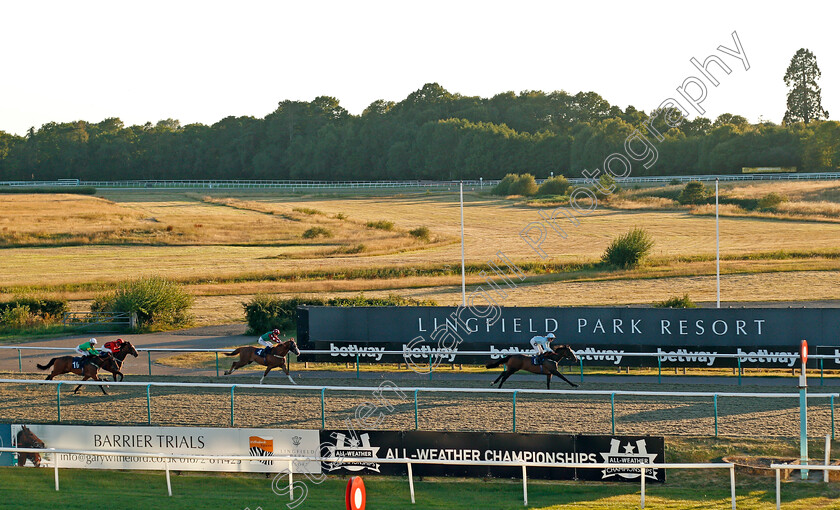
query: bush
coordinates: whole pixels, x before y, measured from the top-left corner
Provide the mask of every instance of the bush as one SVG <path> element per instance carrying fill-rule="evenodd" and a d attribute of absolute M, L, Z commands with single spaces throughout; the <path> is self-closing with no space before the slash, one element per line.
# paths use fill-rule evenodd
<path fill-rule="evenodd" d="M 758 200 L 757 204 L 757 208 L 763 210 L 773 210 L 780 204 L 788 201 L 788 199 L 785 195 L 774 192 L 771 192 Z"/>
<path fill-rule="evenodd" d="M 112 294 L 97 297 L 91 307 L 92 311 L 114 312 L 121 313 L 136 313 L 139 327 L 153 324 L 174 325 L 188 324 L 191 318 L 188 313 L 190 307 L 194 300 L 193 296 L 187 293 L 181 285 L 157 276 L 141 278 L 133 281 L 120 283 L 116 291 Z"/>
<path fill-rule="evenodd" d="M 426 241 L 430 241 L 430 232 L 428 228 L 424 226 L 422 226 L 415 229 L 409 231 L 409 234 L 421 240 Z"/>
<path fill-rule="evenodd" d="M 657 308 L 697 308 L 696 304 L 691 300 L 687 293 L 680 297 L 672 297 L 664 301 L 660 302 L 656 302 L 653 306 Z"/>
<path fill-rule="evenodd" d="M 355 254 L 363 252 L 366 248 L 366 244 L 361 243 L 354 245 L 345 245 L 341 246 L 332 252 L 334 254 Z"/>
<path fill-rule="evenodd" d="M 293 211 L 298 212 L 309 215 L 323 215 L 324 213 L 316 209 L 310 208 L 302 207 L 300 208 L 293 208 Z"/>
<path fill-rule="evenodd" d="M 570 192 L 571 185 L 567 179 L 564 176 L 560 175 L 544 181 L 539 186 L 537 193 L 538 196 L 559 195 L 566 195 Z"/>
<path fill-rule="evenodd" d="M 598 198 L 602 199 L 608 196 L 619 193 L 621 189 L 616 180 L 610 174 L 604 174 L 599 179 L 599 186 L 594 187 L 594 190 Z"/>
<path fill-rule="evenodd" d="M 650 251 L 653 245 L 653 241 L 645 230 L 637 228 L 617 238 L 610 244 L 602 257 L 603 261 L 611 265 L 622 268 L 632 268 L 638 266 L 643 259 Z"/>
<path fill-rule="evenodd" d="M 367 298 L 362 293 L 357 296 L 349 298 L 334 298 L 327 300 L 315 297 L 308 298 L 298 297 L 285 299 L 273 297 L 266 295 L 256 295 L 248 303 L 242 303 L 249 327 L 249 334 L 260 334 L 273 329 L 287 330 L 297 327 L 297 308 L 304 305 L 313 306 L 436 306 L 436 302 L 429 300 L 418 300 L 391 294 L 384 298 Z"/>
<path fill-rule="evenodd" d="M 491 191 L 494 195 L 506 196 L 511 194 L 510 189 L 513 183 L 517 180 L 518 176 L 515 174 L 510 173 L 505 176 Z"/>
<path fill-rule="evenodd" d="M 328 229 L 321 227 L 313 227 L 303 232 L 302 237 L 306 239 L 311 239 L 319 237 L 317 236 L 322 236 L 326 238 L 332 237 L 332 233 Z"/>
<path fill-rule="evenodd" d="M 518 176 L 514 182 L 511 185 L 509 190 L 511 195 L 531 196 L 537 193 L 538 188 L 533 175 L 527 173 Z"/>
<path fill-rule="evenodd" d="M 20 297 L 8 302 L 0 303 L 0 314 L 12 308 L 23 306 L 27 307 L 30 313 L 43 319 L 56 318 L 60 317 L 69 310 L 67 300 L 44 299 L 27 297 Z"/>
<path fill-rule="evenodd" d="M 381 220 L 373 222 L 373 221 L 365 223 L 368 228 L 379 229 L 389 231 L 393 230 L 394 226 L 393 222 L 385 220 Z"/>
<path fill-rule="evenodd" d="M 0 325 L 11 328 L 23 328 L 35 324 L 37 321 L 36 315 L 30 312 L 29 306 L 24 305 L 18 305 L 14 307 L 7 308 L 0 313 Z"/>
<path fill-rule="evenodd" d="M 699 181 L 692 181 L 687 184 L 678 197 L 677 200 L 680 204 L 701 204 L 706 202 L 711 192 Z"/>

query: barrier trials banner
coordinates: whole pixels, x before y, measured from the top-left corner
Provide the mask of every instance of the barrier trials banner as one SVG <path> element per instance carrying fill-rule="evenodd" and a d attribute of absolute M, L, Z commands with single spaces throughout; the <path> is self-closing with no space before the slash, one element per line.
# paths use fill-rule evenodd
<path fill-rule="evenodd" d="M 479 317 L 469 308 L 443 307 L 300 307 L 298 311 L 298 340 L 301 350 L 327 350 L 327 354 L 303 355 L 300 361 L 326 361 L 403 362 L 406 358 L 419 367 L 428 366 L 430 356 L 442 363 L 483 363 L 512 354 L 533 352 L 529 342 L 534 335 L 556 334 L 555 344 L 570 344 L 586 365 L 656 366 L 656 358 L 630 357 L 623 354 L 647 352 L 662 354 L 662 365 L 725 367 L 738 366 L 737 358 L 721 358 L 719 354 L 737 354 L 742 366 L 791 367 L 797 364 L 800 341 L 805 339 L 822 353 L 836 356 L 824 361 L 824 368 L 840 368 L 840 308 L 779 308 L 677 309 L 610 307 L 501 307 L 483 310 L 489 316 Z M 491 351 L 489 355 L 461 355 L 458 351 Z M 809 360 L 810 366 L 818 367 L 818 360 Z M 405 354 L 385 354 L 386 349 Z"/>
<path fill-rule="evenodd" d="M 11 436 L 11 424 L 4 424 L 0 423 L 0 447 L 11 447 L 12 443 Z M 14 463 L 14 454 L 10 452 L 0 452 L 0 466 L 12 466 Z"/>
<path fill-rule="evenodd" d="M 612 481 L 639 481 L 641 470 L 628 467 L 637 463 L 664 463 L 664 438 L 647 436 L 596 436 L 539 434 L 461 432 L 322 430 L 321 439 L 327 457 L 335 457 L 335 461 L 322 463 L 323 473 L 358 475 L 370 474 L 407 475 L 406 464 L 377 463 L 376 459 L 407 458 L 421 460 L 482 461 L 520 461 L 544 463 L 609 463 L 624 464 L 629 468 L 601 469 L 578 469 L 563 467 L 527 467 L 528 478 L 560 480 L 578 479 Z M 420 476 L 445 476 L 522 478 L 521 467 L 461 465 L 412 464 L 413 474 Z M 654 482 L 665 482 L 665 472 L 661 469 L 647 469 L 645 475 L 647 480 Z"/>
<path fill-rule="evenodd" d="M 122 455 L 95 455 L 60 453 L 42 454 L 42 467 L 52 467 L 57 459 L 60 468 L 113 469 L 163 469 L 163 459 L 151 457 L 150 454 L 218 455 L 237 455 L 264 456 L 287 455 L 318 456 L 319 433 L 315 430 L 202 428 L 188 427 L 150 427 L 42 425 L 26 425 L 48 448 L 116 452 L 128 452 Z M 288 468 L 288 462 L 276 462 L 260 460 L 169 459 L 170 469 L 186 471 L 263 472 L 276 472 Z M 294 472 L 320 473 L 319 462 L 295 462 Z M 15 436 L 22 425 L 11 425 L 11 435 Z"/>

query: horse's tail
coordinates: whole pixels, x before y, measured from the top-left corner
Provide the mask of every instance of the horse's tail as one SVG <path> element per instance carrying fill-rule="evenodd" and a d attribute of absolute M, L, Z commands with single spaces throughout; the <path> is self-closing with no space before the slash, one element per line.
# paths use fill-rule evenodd
<path fill-rule="evenodd" d="M 227 356 L 233 356 L 240 353 L 242 347 L 238 347 L 240 348 L 237 348 L 233 351 L 229 353 L 225 352 L 224 354 Z"/>
<path fill-rule="evenodd" d="M 52 358 L 47 365 L 43 365 L 39 364 L 35 365 L 41 370 L 46 370 L 53 366 L 57 358 Z"/>
<path fill-rule="evenodd" d="M 495 368 L 507 362 L 510 358 L 510 356 L 506 356 L 504 357 L 492 362 L 485 365 L 485 367 L 489 369 L 491 368 Z"/>

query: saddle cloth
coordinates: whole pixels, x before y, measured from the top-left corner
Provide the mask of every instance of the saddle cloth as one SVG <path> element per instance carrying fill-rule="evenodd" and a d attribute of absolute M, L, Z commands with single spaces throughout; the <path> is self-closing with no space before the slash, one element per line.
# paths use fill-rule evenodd
<path fill-rule="evenodd" d="M 255 355 L 260 357 L 264 357 L 265 353 L 265 348 L 260 348 L 255 351 Z"/>
<path fill-rule="evenodd" d="M 82 358 L 80 357 L 74 357 L 72 362 L 72 366 L 75 370 L 76 369 L 80 368 Z"/>
<path fill-rule="evenodd" d="M 542 364 L 539 359 L 539 356 L 533 356 L 532 355 L 531 360 L 532 365 L 536 366 L 540 366 Z"/>

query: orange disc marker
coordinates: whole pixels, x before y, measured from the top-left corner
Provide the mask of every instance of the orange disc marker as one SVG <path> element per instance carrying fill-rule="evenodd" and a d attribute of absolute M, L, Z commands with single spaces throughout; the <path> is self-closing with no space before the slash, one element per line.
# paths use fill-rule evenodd
<path fill-rule="evenodd" d="M 366 503 L 366 496 L 365 487 L 361 477 L 351 477 L 347 485 L 345 497 L 346 507 L 347 510 L 364 510 Z"/>

